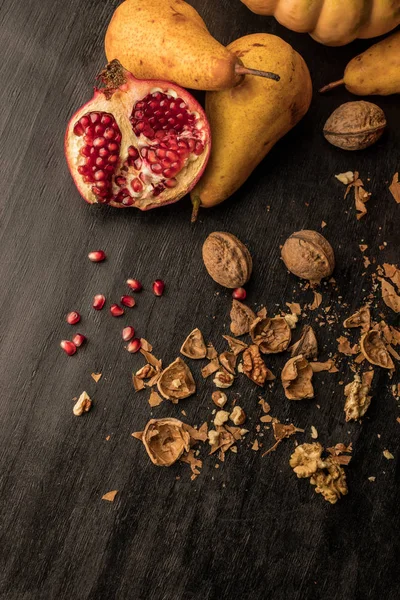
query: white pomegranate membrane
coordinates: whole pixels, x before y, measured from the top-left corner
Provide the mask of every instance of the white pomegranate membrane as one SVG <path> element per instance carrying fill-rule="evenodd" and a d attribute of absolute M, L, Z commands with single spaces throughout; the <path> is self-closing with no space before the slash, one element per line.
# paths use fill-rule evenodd
<path fill-rule="evenodd" d="M 176 201 L 188 192 L 195 184 L 205 167 L 210 152 L 210 137 L 209 128 L 205 114 L 194 98 L 184 90 L 172 84 L 156 81 L 140 81 L 125 71 L 125 83 L 112 91 L 96 90 L 92 101 L 80 109 L 72 119 L 66 135 L 66 151 L 69 167 L 79 190 L 88 202 L 124 207 L 133 206 L 143 210 Z"/>

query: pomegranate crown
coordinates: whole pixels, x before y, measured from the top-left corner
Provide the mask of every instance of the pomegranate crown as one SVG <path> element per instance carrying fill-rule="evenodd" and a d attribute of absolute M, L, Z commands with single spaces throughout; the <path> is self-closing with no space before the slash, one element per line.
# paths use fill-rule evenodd
<path fill-rule="evenodd" d="M 96 78 L 96 79 L 100 81 L 104 86 L 102 90 L 107 98 L 111 97 L 111 96 L 115 90 L 123 85 L 126 81 L 126 71 L 122 65 L 117 59 L 113 59 L 110 63 L 107 64 L 105 68 L 100 71 Z"/>

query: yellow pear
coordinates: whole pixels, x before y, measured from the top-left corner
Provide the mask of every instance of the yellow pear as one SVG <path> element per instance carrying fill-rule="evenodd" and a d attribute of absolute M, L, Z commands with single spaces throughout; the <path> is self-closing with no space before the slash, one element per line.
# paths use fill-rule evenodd
<path fill-rule="evenodd" d="M 400 93 L 400 30 L 385 39 L 375 44 L 363 53 L 357 56 L 350 61 L 347 66 L 344 73 L 343 79 L 331 83 L 320 89 L 320 92 L 328 91 L 340 85 L 344 84 L 347 90 L 356 95 L 387 95 Z"/>
<path fill-rule="evenodd" d="M 246 180 L 254 169 L 282 136 L 295 126 L 308 110 L 311 101 L 312 87 L 309 71 L 303 58 L 287 43 L 279 37 L 268 34 L 252 34 L 236 40 L 228 46 L 230 52 L 261 69 L 275 70 L 280 72 L 280 81 L 245 77 L 240 84 L 229 90 L 206 93 L 206 111 L 212 134 L 212 148 L 209 162 L 203 175 L 191 194 L 194 220 L 199 206 L 210 207 L 222 202 L 234 193 Z"/>
<path fill-rule="evenodd" d="M 125 0 L 115 11 L 107 30 L 105 38 L 105 49 L 108 61 L 118 59 L 125 68 L 141 79 L 160 79 L 174 82 L 184 87 L 205 90 L 217 90 L 229 88 L 239 83 L 247 73 L 279 79 L 276 75 L 269 73 L 260 73 L 244 66 L 239 58 L 211 36 L 203 20 L 194 8 L 182 0 Z"/>

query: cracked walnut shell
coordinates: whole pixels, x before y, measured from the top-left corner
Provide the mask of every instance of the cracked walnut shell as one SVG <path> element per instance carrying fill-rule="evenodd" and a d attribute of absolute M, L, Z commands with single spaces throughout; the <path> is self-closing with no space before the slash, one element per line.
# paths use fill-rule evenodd
<path fill-rule="evenodd" d="M 292 345 L 291 349 L 291 356 L 294 357 L 301 354 L 307 359 L 312 358 L 316 358 L 318 354 L 318 345 L 314 330 L 311 326 L 307 325 L 303 328 L 300 339 Z"/>
<path fill-rule="evenodd" d="M 329 242 L 320 233 L 310 230 L 303 230 L 294 233 L 287 239 L 282 248 L 281 252 L 282 258 L 288 270 L 295 275 L 301 278 L 306 279 L 313 283 L 319 283 L 323 278 L 328 277 L 332 274 L 335 265 L 334 252 Z"/>
<path fill-rule="evenodd" d="M 182 345 L 180 351 L 183 355 L 189 358 L 194 359 L 201 359 L 206 357 L 207 353 L 207 348 L 205 344 L 203 336 L 200 330 L 197 328 L 190 333 Z"/>
<path fill-rule="evenodd" d="M 393 370 L 395 367 L 390 355 L 383 340 L 380 332 L 376 330 L 370 330 L 362 336 L 360 341 L 361 351 L 365 358 L 372 364 L 386 369 Z"/>
<path fill-rule="evenodd" d="M 250 328 L 250 335 L 253 343 L 257 345 L 262 353 L 267 354 L 284 352 L 288 347 L 291 340 L 291 329 L 288 323 L 284 317 L 277 316 L 273 318 L 258 318 L 253 321 Z"/>
<path fill-rule="evenodd" d="M 237 300 L 233 299 L 230 313 L 231 323 L 230 328 L 232 333 L 236 336 L 241 336 L 249 332 L 251 325 L 256 318 L 255 314 L 248 306 Z"/>
<path fill-rule="evenodd" d="M 370 329 L 371 323 L 371 317 L 370 310 L 368 306 L 364 306 L 360 308 L 361 309 L 349 317 L 342 323 L 345 328 L 356 328 L 360 327 L 364 333 Z"/>
<path fill-rule="evenodd" d="M 224 232 L 213 232 L 208 236 L 203 245 L 202 252 L 203 260 L 206 268 L 212 279 L 222 286 L 233 289 L 233 288 L 242 287 L 250 278 L 252 270 L 252 259 L 247 247 L 240 240 L 230 233 Z"/>
<path fill-rule="evenodd" d="M 299 355 L 289 359 L 282 370 L 281 377 L 282 383 L 286 397 L 291 400 L 299 400 L 314 397 L 314 392 L 312 382 L 313 371 L 311 366 L 304 356 Z"/>
<path fill-rule="evenodd" d="M 190 434 L 184 428 L 184 423 L 178 419 L 172 418 L 164 418 L 160 419 L 152 419 L 147 423 L 142 435 L 142 441 L 151 460 L 155 465 L 168 467 L 175 463 L 181 457 L 184 452 L 188 452 L 190 448 Z"/>
<path fill-rule="evenodd" d="M 184 361 L 178 357 L 175 361 L 168 366 L 161 374 L 157 384 L 158 389 L 162 396 L 176 404 L 181 399 L 183 399 L 195 393 L 196 387 L 191 371 Z"/>

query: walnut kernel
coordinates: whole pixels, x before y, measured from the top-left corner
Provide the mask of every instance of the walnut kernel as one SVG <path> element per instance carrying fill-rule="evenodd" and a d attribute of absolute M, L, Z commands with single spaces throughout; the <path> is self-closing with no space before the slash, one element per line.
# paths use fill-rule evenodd
<path fill-rule="evenodd" d="M 371 403 L 371 396 L 369 394 L 374 373 L 372 370 L 364 373 L 361 378 L 359 374 L 355 374 L 353 382 L 351 382 L 345 386 L 344 392 L 346 399 L 344 409 L 346 416 L 346 422 L 359 419 L 364 416 Z"/>
<path fill-rule="evenodd" d="M 217 407 L 222 408 L 226 404 L 228 399 L 226 394 L 224 392 L 218 391 L 214 391 L 212 394 L 212 399 L 214 403 Z"/>
<path fill-rule="evenodd" d="M 243 353 L 242 372 L 255 383 L 260 386 L 264 386 L 266 380 L 270 372 L 269 371 L 260 355 L 259 349 L 257 345 L 253 344 L 248 347 Z"/>
<path fill-rule="evenodd" d="M 234 375 L 222 368 L 216 373 L 214 378 L 213 381 L 217 388 L 226 388 L 230 387 L 233 383 L 234 379 Z"/>
<path fill-rule="evenodd" d="M 214 420 L 214 424 L 217 428 L 217 426 L 221 426 L 228 421 L 229 417 L 229 411 L 219 410 L 216 414 Z"/>
<path fill-rule="evenodd" d="M 92 401 L 86 392 L 82 392 L 73 408 L 73 414 L 76 416 L 81 416 L 84 412 L 88 412 L 90 410 L 92 403 Z"/>
<path fill-rule="evenodd" d="M 246 418 L 246 415 L 244 411 L 240 406 L 236 405 L 229 416 L 230 420 L 237 426 L 241 425 L 245 422 Z"/>

